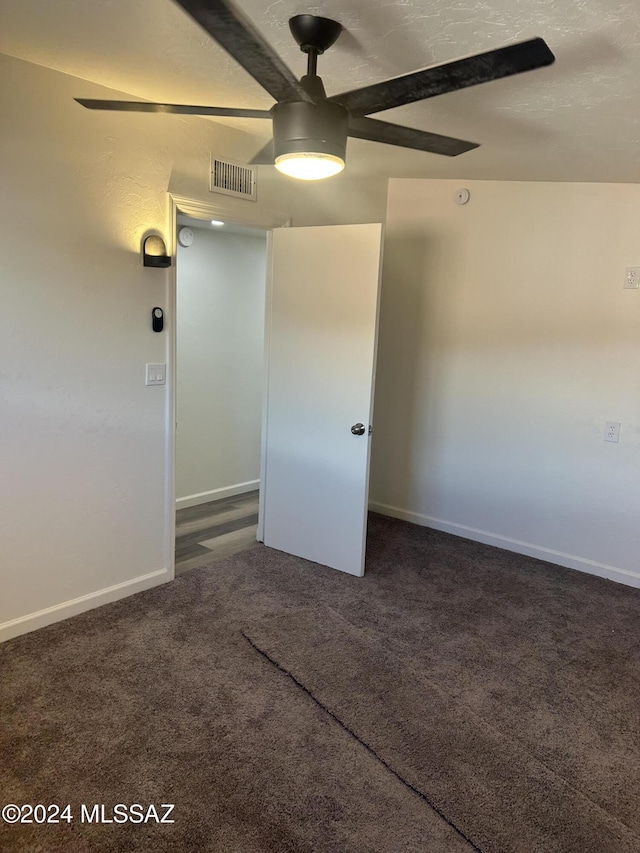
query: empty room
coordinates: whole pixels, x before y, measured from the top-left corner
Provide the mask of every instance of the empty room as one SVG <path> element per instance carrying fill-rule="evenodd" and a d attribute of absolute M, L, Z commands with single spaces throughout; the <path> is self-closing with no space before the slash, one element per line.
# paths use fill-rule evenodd
<path fill-rule="evenodd" d="M 639 11 L 632 2 L 489 0 L 477 5 L 422 0 L 260 4 L 253 0 L 0 0 L 0 176 L 2 215 L 0 422 L 0 850 L 10 853 L 312 853 L 640 853 L 640 182 L 638 177 Z"/>

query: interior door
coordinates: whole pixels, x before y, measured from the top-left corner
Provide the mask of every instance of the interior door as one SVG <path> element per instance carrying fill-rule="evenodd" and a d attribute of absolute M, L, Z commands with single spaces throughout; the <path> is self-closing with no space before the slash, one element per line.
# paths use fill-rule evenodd
<path fill-rule="evenodd" d="M 364 574 L 370 449 L 382 249 L 382 224 L 288 228 L 274 230 L 271 251 L 271 298 L 267 318 L 267 385 L 265 401 L 259 537 L 266 545 L 355 575 Z"/>

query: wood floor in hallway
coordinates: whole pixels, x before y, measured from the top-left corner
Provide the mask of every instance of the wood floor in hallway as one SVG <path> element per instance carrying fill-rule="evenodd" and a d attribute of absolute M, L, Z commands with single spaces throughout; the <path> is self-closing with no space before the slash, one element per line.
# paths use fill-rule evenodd
<path fill-rule="evenodd" d="M 256 538 L 258 515 L 258 490 L 243 494 L 182 509 L 176 511 L 176 575 L 258 545 Z"/>

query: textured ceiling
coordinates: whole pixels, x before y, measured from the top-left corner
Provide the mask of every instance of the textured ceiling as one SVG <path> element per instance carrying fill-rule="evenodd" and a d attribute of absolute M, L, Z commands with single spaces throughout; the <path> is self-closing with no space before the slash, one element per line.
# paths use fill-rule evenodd
<path fill-rule="evenodd" d="M 301 0 L 236 0 L 238 5 L 298 75 L 304 73 L 305 59 L 290 36 L 287 21 L 292 15 L 309 12 L 337 19 L 346 27 L 335 46 L 319 59 L 319 70 L 329 95 L 531 36 L 543 36 L 558 59 L 551 67 L 378 114 L 379 118 L 481 143 L 481 147 L 454 159 L 351 139 L 347 166 L 352 172 L 400 177 L 442 177 L 480 179 L 638 182 L 640 178 L 640 51 L 636 43 L 640 24 L 639 0 L 450 0 L 327 0 L 307 4 Z M 0 52 L 34 62 L 149 100 L 269 109 L 272 99 L 171 0 L 0 0 Z M 266 140 L 268 122 L 242 119 L 226 122 L 256 136 L 256 152 Z M 114 129 L 126 133 L 127 115 L 112 114 Z M 86 94 L 78 83 L 78 97 Z"/>

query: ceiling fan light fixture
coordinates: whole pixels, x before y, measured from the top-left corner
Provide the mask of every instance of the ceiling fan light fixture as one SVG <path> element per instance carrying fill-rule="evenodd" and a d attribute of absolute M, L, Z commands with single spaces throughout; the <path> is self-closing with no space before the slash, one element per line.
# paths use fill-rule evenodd
<path fill-rule="evenodd" d="M 278 156 L 275 160 L 275 166 L 282 173 L 290 177 L 302 180 L 320 180 L 336 175 L 344 169 L 345 163 L 343 159 L 335 155 L 318 152 L 293 152 Z"/>
<path fill-rule="evenodd" d="M 328 178 L 341 172 L 345 168 L 348 127 L 348 113 L 342 106 L 327 101 L 317 103 L 297 102 L 278 103 L 272 108 L 274 137 L 274 159 L 276 168 L 286 175 L 303 180 L 316 180 Z"/>

